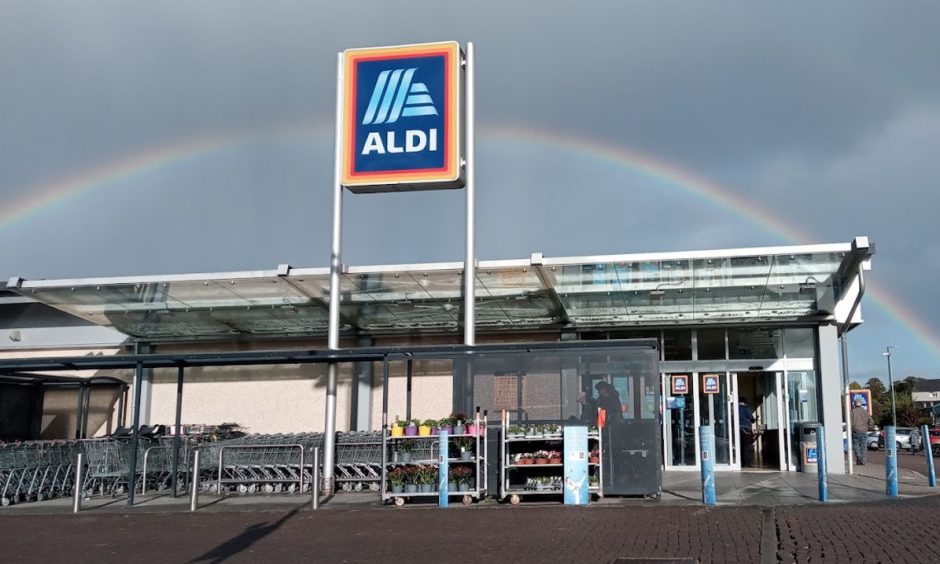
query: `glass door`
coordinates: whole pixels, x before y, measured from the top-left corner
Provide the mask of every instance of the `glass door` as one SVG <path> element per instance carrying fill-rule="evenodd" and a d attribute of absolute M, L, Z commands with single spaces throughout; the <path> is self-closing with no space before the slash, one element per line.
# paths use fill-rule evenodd
<path fill-rule="evenodd" d="M 739 467 L 739 455 L 736 451 L 735 414 L 733 407 L 736 403 L 736 394 L 733 374 L 723 373 L 701 373 L 698 377 L 698 386 L 699 420 L 701 426 L 711 426 L 715 442 L 715 465 L 730 468 Z"/>
<path fill-rule="evenodd" d="M 663 392 L 663 432 L 665 447 L 665 462 L 667 467 L 695 467 L 697 463 L 695 401 L 692 393 L 693 385 L 692 374 L 663 374 L 662 386 Z"/>

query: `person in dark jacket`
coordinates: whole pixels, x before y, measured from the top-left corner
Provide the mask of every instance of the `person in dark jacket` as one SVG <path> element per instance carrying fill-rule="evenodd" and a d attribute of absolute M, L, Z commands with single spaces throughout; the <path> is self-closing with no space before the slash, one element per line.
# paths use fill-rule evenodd
<path fill-rule="evenodd" d="M 753 437 L 752 424 L 757 421 L 745 399 L 741 399 L 739 403 L 739 443 L 741 450 L 742 458 L 741 462 L 743 467 L 749 467 L 752 465 L 753 443 Z"/>

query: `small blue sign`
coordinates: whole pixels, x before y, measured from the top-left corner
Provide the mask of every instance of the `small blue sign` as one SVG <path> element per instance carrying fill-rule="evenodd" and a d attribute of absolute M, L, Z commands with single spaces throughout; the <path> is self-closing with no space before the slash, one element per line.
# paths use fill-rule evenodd
<path fill-rule="evenodd" d="M 818 453 L 816 447 L 806 447 L 805 452 L 805 464 L 818 464 Z"/>
<path fill-rule="evenodd" d="M 684 409 L 686 406 L 686 399 L 684 396 L 680 396 L 675 398 L 675 407 L 678 409 Z"/>

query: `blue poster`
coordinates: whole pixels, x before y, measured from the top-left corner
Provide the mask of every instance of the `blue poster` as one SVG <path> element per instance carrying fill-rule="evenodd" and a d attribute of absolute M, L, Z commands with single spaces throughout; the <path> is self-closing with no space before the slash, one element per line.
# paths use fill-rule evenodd
<path fill-rule="evenodd" d="M 585 505 L 589 503 L 588 452 L 587 427 L 583 426 L 564 426 L 564 505 Z"/>

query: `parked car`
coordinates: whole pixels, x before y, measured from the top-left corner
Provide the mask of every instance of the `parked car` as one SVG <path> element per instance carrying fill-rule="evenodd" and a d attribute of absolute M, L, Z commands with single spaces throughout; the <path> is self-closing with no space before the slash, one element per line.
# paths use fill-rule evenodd
<path fill-rule="evenodd" d="M 896 427 L 896 449 L 908 448 L 911 433 L 914 429 L 910 427 Z M 885 444 L 885 431 L 881 431 L 879 434 L 879 438 L 878 442 L 879 448 L 884 448 Z"/>
<path fill-rule="evenodd" d="M 931 447 L 932 452 L 934 456 L 940 456 L 940 428 L 933 428 L 929 430 L 929 440 Z"/>
<path fill-rule="evenodd" d="M 867 431 L 866 441 L 868 449 L 873 450 L 878 450 L 879 446 L 879 431 Z"/>

